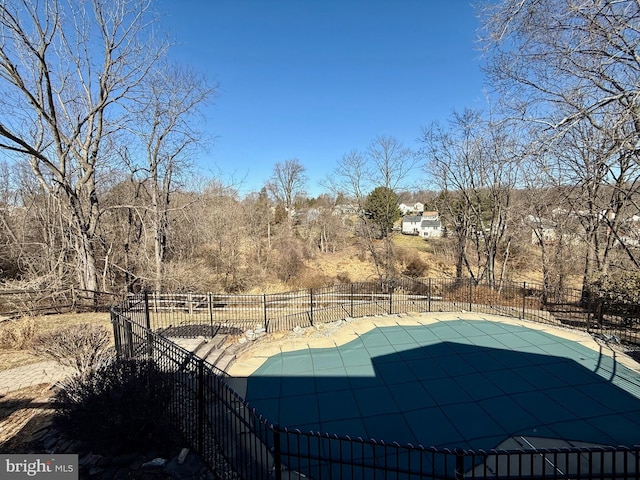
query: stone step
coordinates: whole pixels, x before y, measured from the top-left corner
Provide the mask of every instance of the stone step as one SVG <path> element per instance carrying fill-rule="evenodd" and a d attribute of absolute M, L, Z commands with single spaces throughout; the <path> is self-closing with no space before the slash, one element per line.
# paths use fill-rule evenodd
<path fill-rule="evenodd" d="M 226 340 L 226 335 L 216 335 L 214 338 L 205 340 L 205 343 L 200 345 L 197 350 L 194 351 L 194 354 L 203 359 L 207 359 L 211 353 L 215 350 L 219 349 L 221 345 L 223 345 Z"/>
<path fill-rule="evenodd" d="M 216 364 L 220 359 L 224 353 L 226 349 L 222 347 L 221 347 L 211 350 L 205 359 L 207 362 L 215 366 Z"/>
<path fill-rule="evenodd" d="M 232 353 L 225 352 L 221 357 L 216 363 L 215 366 L 219 369 L 223 371 L 226 371 L 231 364 L 236 358 L 236 354 Z"/>
<path fill-rule="evenodd" d="M 227 348 L 227 353 L 233 354 L 236 358 L 240 352 L 247 348 L 252 344 L 248 342 L 244 343 L 237 342 L 232 344 Z"/>
<path fill-rule="evenodd" d="M 183 348 L 191 352 L 195 352 L 205 344 L 207 343 L 207 339 L 203 337 L 191 338 L 178 338 L 174 337 L 170 339 L 178 345 Z"/>
<path fill-rule="evenodd" d="M 223 333 L 220 334 L 216 334 L 211 341 L 211 343 L 215 344 L 216 348 L 220 348 L 227 340 L 229 334 Z"/>

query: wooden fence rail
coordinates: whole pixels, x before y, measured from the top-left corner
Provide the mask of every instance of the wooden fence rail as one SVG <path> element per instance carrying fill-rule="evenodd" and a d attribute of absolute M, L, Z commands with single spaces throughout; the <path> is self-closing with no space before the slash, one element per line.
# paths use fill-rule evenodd
<path fill-rule="evenodd" d="M 0 321 L 27 315 L 61 313 L 84 311 L 108 311 L 110 306 L 122 300 L 123 295 L 114 293 L 70 288 L 66 289 L 34 290 L 0 290 Z"/>

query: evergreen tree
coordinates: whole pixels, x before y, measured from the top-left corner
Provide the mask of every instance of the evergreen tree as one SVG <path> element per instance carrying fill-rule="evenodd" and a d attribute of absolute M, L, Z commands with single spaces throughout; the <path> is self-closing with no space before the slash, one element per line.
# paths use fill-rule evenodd
<path fill-rule="evenodd" d="M 364 205 L 364 212 L 365 218 L 379 228 L 380 238 L 386 238 L 388 234 L 392 229 L 393 225 L 402 215 L 398 205 L 398 198 L 394 191 L 386 187 L 381 186 L 375 188 L 368 196 Z"/>

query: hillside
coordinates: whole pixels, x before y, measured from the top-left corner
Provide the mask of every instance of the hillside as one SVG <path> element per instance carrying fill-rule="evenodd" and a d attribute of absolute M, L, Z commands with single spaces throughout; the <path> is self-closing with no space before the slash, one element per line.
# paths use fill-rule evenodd
<path fill-rule="evenodd" d="M 297 276 L 293 284 L 303 288 L 315 287 L 323 284 L 350 281 L 356 282 L 371 280 L 376 277 L 376 272 L 369 255 L 356 245 L 352 245 L 336 253 L 318 253 L 305 261 L 305 270 Z M 455 275 L 455 260 L 451 251 L 451 245 L 444 239 L 424 239 L 417 236 L 394 234 L 392 240 L 397 261 L 396 267 L 401 274 L 414 261 L 424 265 L 424 272 L 419 276 L 436 278 L 451 277 Z M 537 249 L 532 247 L 514 256 L 511 260 L 508 280 L 518 282 L 541 283 L 542 279 Z M 568 279 L 568 286 L 579 287 L 581 279 L 578 275 L 571 275 Z M 271 285 L 270 291 L 286 289 L 286 285 Z"/>

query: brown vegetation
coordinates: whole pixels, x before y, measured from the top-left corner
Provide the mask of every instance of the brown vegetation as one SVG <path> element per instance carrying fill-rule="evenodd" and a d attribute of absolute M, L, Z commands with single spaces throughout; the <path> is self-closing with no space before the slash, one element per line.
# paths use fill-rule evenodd
<path fill-rule="evenodd" d="M 54 332 L 58 332 L 64 329 L 89 323 L 95 327 L 99 326 L 110 331 L 111 327 L 108 313 L 80 313 L 76 314 L 66 314 L 26 317 L 10 320 L 6 320 L 0 323 L 0 338 L 4 340 L 0 344 L 0 371 L 43 360 L 32 348 L 33 339 L 41 335 L 48 335 Z M 9 342 L 5 339 L 14 339 Z"/>

